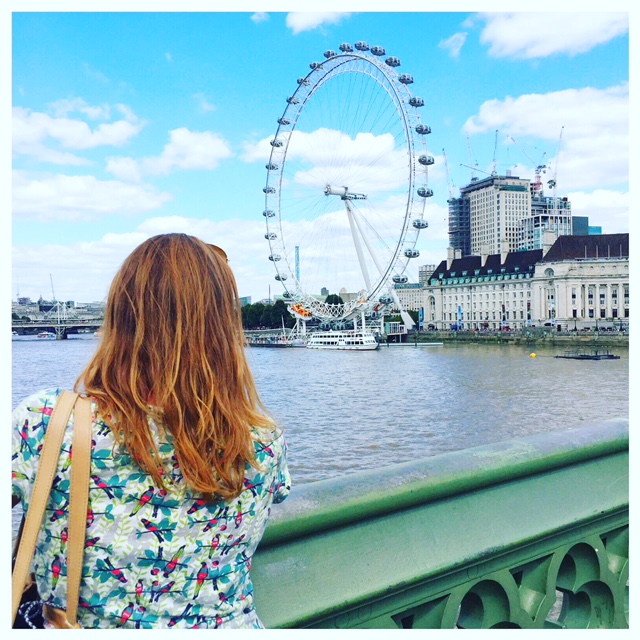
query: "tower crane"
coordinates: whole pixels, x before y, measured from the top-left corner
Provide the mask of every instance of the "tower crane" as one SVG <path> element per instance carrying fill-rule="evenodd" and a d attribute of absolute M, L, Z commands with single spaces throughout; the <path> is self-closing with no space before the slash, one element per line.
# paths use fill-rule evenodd
<path fill-rule="evenodd" d="M 534 186 L 534 193 L 542 195 L 542 186 L 541 173 L 546 173 L 547 166 L 541 163 L 543 159 L 547 152 L 543 152 L 539 162 L 536 164 L 515 140 L 511 135 L 509 138 L 520 150 L 523 154 L 532 164 L 535 167 L 534 172 L 535 177 Z"/>
<path fill-rule="evenodd" d="M 477 169 L 478 165 L 477 161 L 475 161 L 473 156 L 471 146 L 470 137 L 467 133 L 466 139 L 467 137 L 467 143 L 469 158 L 470 165 L 462 165 L 468 167 L 472 169 L 471 177 L 471 181 L 475 181 L 475 169 Z M 472 163 L 475 166 L 471 166 Z"/>
<path fill-rule="evenodd" d="M 496 156 L 497 148 L 498 134 L 498 130 L 496 130 L 495 133 L 494 149 L 493 154 L 493 158 L 491 175 L 493 176 L 497 175 Z"/>
<path fill-rule="evenodd" d="M 449 195 L 449 199 L 452 200 L 456 197 L 454 193 L 455 185 L 451 182 L 449 171 L 446 153 L 444 147 L 442 150 L 445 168 L 446 173 L 446 177 Z"/>
<path fill-rule="evenodd" d="M 549 187 L 553 192 L 553 209 L 555 214 L 557 214 L 558 205 L 557 200 L 557 172 L 560 150 L 560 145 L 564 128 L 564 124 L 561 128 L 556 154 L 555 162 L 555 166 L 553 176 L 547 183 Z"/>

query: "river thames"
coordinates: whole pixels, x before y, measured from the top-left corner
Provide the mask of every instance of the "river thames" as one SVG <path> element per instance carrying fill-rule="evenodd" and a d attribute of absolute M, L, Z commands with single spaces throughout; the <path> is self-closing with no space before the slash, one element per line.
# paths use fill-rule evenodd
<path fill-rule="evenodd" d="M 289 445 L 289 465 L 294 483 L 304 483 L 521 436 L 570 428 L 613 417 L 628 416 L 629 350 L 615 349 L 622 358 L 608 361 L 579 361 L 553 358 L 562 348 L 536 347 L 537 358 L 530 357 L 532 346 L 460 344 L 446 344 L 439 346 L 384 346 L 371 352 L 320 351 L 297 348 L 280 349 L 252 348 L 246 351 L 262 399 L 278 423 L 284 427 Z M 61 341 L 22 337 L 12 341 L 13 361 L 12 407 L 17 405 L 27 394 L 48 387 L 70 388 L 95 351 L 99 340 L 88 334 Z"/>

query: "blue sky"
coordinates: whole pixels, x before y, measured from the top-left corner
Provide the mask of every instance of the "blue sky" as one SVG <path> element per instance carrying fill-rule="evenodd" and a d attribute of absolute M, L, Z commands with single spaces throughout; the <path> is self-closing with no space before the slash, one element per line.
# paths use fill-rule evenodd
<path fill-rule="evenodd" d="M 629 3 L 606 3 L 612 13 L 568 12 L 508 13 L 501 11 L 413 12 L 362 12 L 372 3 L 345 3 L 353 12 L 299 13 L 254 8 L 259 4 L 235 3 L 236 9 L 251 6 L 249 12 L 176 12 L 211 5 L 194 2 L 170 3 L 166 12 L 122 13 L 123 7 L 137 9 L 141 3 L 90 3 L 105 12 L 74 13 L 75 3 L 56 2 L 56 12 L 46 12 L 47 2 L 8 2 L 2 14 L 12 38 L 12 259 L 11 295 L 51 298 L 51 275 L 57 299 L 103 300 L 113 275 L 126 255 L 147 236 L 170 231 L 188 232 L 227 249 L 241 295 L 257 300 L 283 291 L 275 279 L 265 234 L 264 205 L 265 163 L 286 99 L 326 50 L 363 40 L 402 60 L 401 70 L 415 77 L 410 91 L 426 100 L 420 116 L 433 130 L 426 143 L 436 162 L 429 170 L 429 186 L 435 191 L 424 213 L 430 225 L 418 238 L 419 264 L 436 264 L 447 256 L 447 198 L 474 175 L 482 177 L 494 169 L 533 179 L 535 165 L 546 164 L 543 182 L 556 175 L 558 195 L 570 197 L 574 215 L 585 215 L 606 233 L 629 231 Z"/>

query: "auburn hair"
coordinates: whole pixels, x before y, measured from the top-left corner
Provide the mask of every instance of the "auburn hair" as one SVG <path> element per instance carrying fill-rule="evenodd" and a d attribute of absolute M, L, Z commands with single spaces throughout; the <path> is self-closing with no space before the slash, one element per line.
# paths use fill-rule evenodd
<path fill-rule="evenodd" d="M 233 499 L 242 491 L 246 463 L 256 465 L 252 426 L 273 428 L 274 424 L 259 398 L 244 350 L 245 343 L 236 283 L 222 251 L 194 237 L 183 234 L 163 234 L 148 239 L 135 249 L 124 262 L 112 283 L 106 305 L 101 340 L 95 356 L 76 382 L 75 390 L 83 390 L 97 401 L 101 415 L 112 431 L 117 442 L 122 443 L 139 466 L 152 476 L 157 486 L 165 488 L 166 473 L 148 419 L 156 407 L 165 427 L 173 437 L 175 452 L 183 477 L 189 487 L 212 501 Z"/>

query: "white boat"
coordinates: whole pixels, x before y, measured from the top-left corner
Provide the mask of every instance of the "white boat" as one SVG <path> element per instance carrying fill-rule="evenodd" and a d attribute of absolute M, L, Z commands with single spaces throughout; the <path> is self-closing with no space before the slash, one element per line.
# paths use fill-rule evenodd
<path fill-rule="evenodd" d="M 327 331 L 310 333 L 306 346 L 310 349 L 341 350 L 373 350 L 378 349 L 379 345 L 373 333 L 361 330 L 353 330 Z"/>
<path fill-rule="evenodd" d="M 37 337 L 41 339 L 54 339 L 56 338 L 56 334 L 51 332 L 43 331 L 39 333 L 38 332 Z"/>

